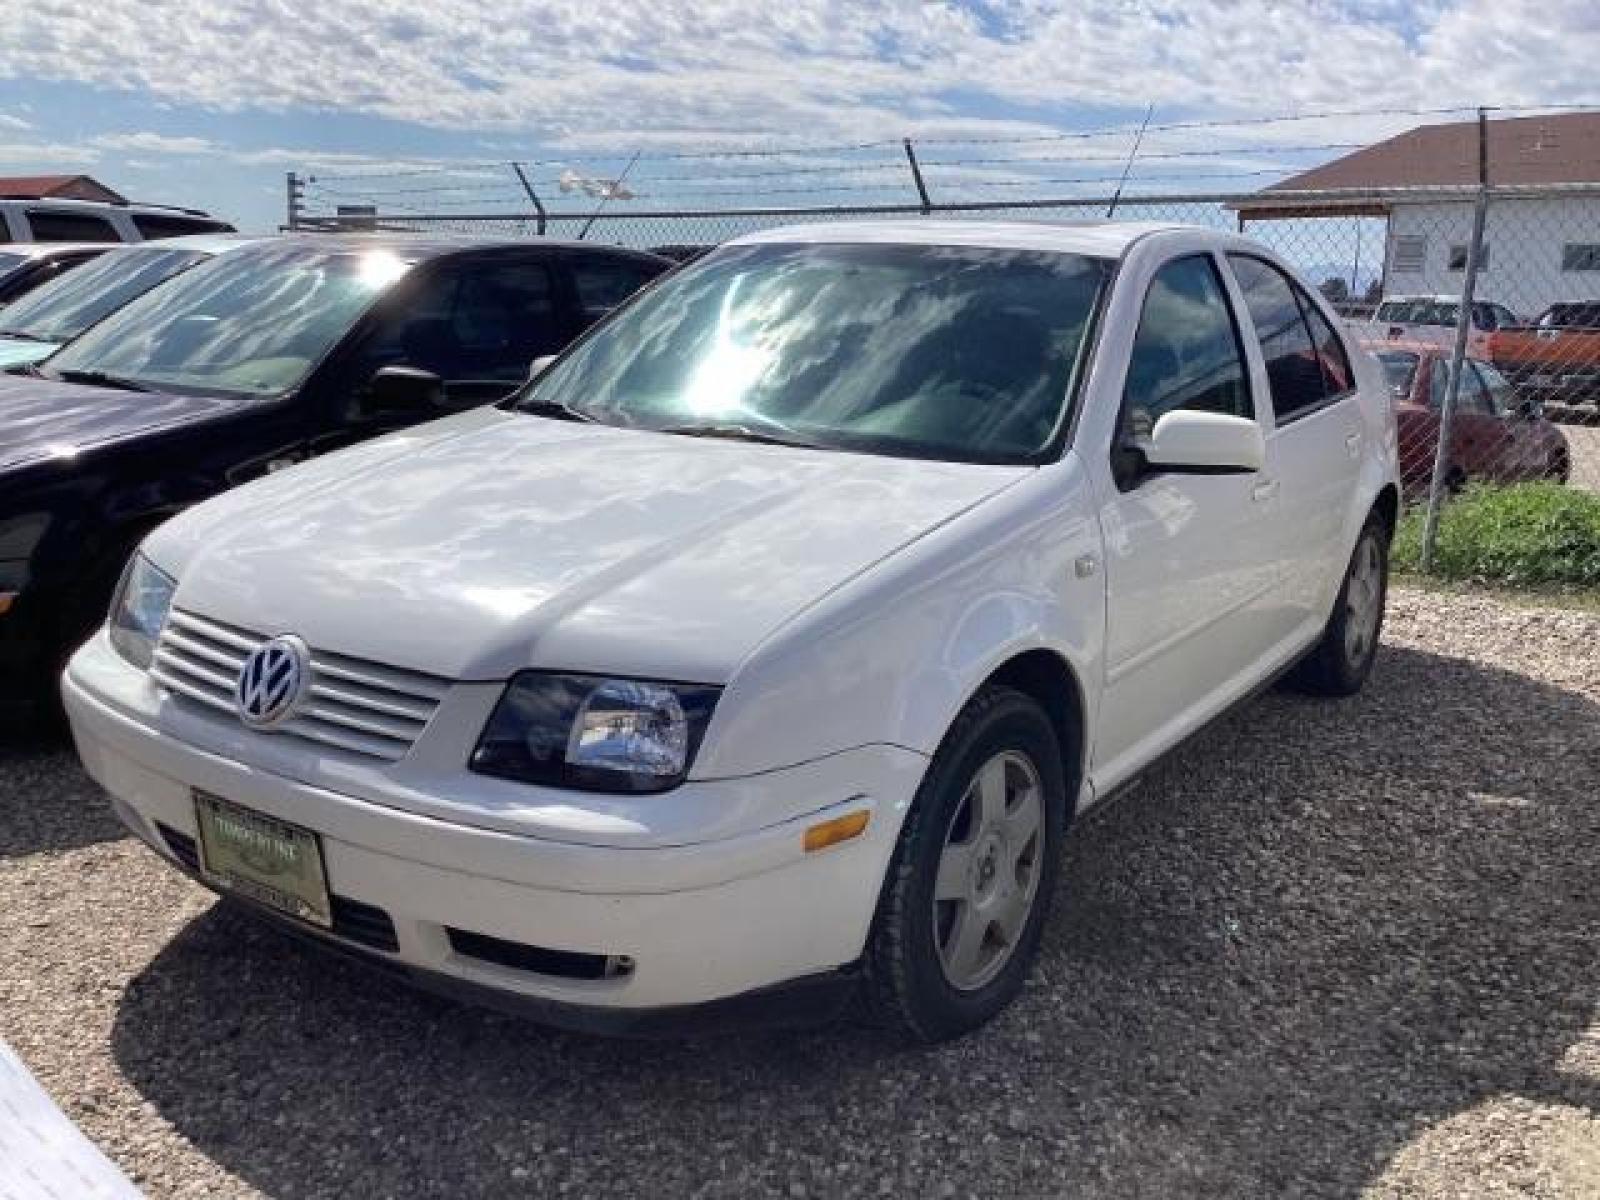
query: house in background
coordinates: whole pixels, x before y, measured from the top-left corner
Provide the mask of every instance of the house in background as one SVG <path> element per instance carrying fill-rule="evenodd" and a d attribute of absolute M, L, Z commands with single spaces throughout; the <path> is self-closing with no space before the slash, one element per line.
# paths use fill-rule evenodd
<path fill-rule="evenodd" d="M 1460 294 L 1478 177 L 1478 127 L 1476 121 L 1420 127 L 1292 177 L 1234 204 L 1242 226 L 1251 221 L 1334 217 L 1383 218 L 1387 221 L 1382 283 L 1384 295 Z M 1493 193 L 1485 226 L 1486 255 L 1475 294 L 1531 318 L 1554 302 L 1600 299 L 1600 114 L 1578 113 L 1489 121 L 1488 156 Z"/>
<path fill-rule="evenodd" d="M 127 203 L 125 197 L 89 176 L 79 174 L 12 177 L 0 177 L 0 198 L 29 200 L 58 199 L 87 200 L 121 205 Z"/>

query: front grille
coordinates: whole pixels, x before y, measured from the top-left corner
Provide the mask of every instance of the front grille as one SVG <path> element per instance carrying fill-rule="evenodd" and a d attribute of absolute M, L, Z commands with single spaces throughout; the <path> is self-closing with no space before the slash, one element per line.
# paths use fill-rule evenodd
<path fill-rule="evenodd" d="M 437 677 L 312 649 L 308 699 L 292 719 L 274 730 L 368 757 L 392 761 L 405 757 L 435 711 L 449 685 Z M 234 715 L 233 689 L 244 661 L 267 637 L 175 608 L 170 615 L 157 646 L 152 675 L 173 694 Z"/>
<path fill-rule="evenodd" d="M 331 932 L 337 936 L 373 948 L 392 953 L 399 951 L 397 936 L 391 917 L 383 909 L 337 894 L 331 894 L 330 905 L 333 923 Z M 200 862 L 197 842 L 194 838 L 158 821 L 156 826 L 171 853 L 192 875 L 200 876 Z"/>
<path fill-rule="evenodd" d="M 452 949 L 459 954 L 513 969 L 549 976 L 585 980 L 614 979 L 630 974 L 633 968 L 632 960 L 626 957 L 555 950 L 502 939 L 479 933 L 447 927 L 446 932 Z"/>

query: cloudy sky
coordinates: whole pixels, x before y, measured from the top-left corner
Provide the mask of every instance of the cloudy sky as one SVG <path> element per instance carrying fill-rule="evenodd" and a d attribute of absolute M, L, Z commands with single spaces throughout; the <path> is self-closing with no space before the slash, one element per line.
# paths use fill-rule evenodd
<path fill-rule="evenodd" d="M 1030 136 L 1137 124 L 1153 104 L 1156 125 L 1331 111 L 1600 103 L 1600 5 L 1587 0 L 1076 0 L 649 0 L 502 0 L 495 4 L 434 0 L 25 0 L 0 19 L 0 174 L 86 170 L 133 197 L 206 206 L 254 229 L 282 220 L 284 171 L 309 171 L 337 192 L 337 175 L 458 164 L 451 204 L 501 204 L 504 177 L 469 165 L 512 158 L 528 161 L 541 189 L 567 169 L 612 176 L 638 151 L 634 185 L 649 200 L 674 202 L 788 184 L 741 177 L 727 165 L 659 157 L 686 149 L 793 148 L 776 166 L 850 167 L 838 176 L 796 175 L 801 184 L 860 187 L 860 198 L 884 200 L 901 182 L 874 149 L 841 149 L 910 135 L 928 140 L 927 157 L 956 164 L 933 172 L 940 187 L 1001 188 L 1019 169 L 985 159 L 1029 157 L 1036 177 L 1070 180 L 1116 169 L 1127 139 L 1030 143 Z M 1270 181 L 1271 172 L 1331 155 L 1314 149 L 1364 141 L 1418 122 L 1393 115 L 1158 133 L 1139 168 L 1153 183 L 1185 177 Z"/>

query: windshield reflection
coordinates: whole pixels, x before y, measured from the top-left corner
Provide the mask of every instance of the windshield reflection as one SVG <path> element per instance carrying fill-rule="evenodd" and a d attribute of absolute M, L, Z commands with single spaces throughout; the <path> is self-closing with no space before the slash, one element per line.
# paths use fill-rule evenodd
<path fill-rule="evenodd" d="M 275 395 L 294 389 L 388 286 L 404 274 L 410 265 L 390 251 L 325 251 L 299 244 L 230 251 L 145 294 L 85 333 L 49 360 L 45 373 L 90 373 L 127 379 L 149 387 L 223 395 Z"/>
<path fill-rule="evenodd" d="M 964 461 L 1024 461 L 1044 450 L 1062 423 L 1070 386 L 1109 265 L 1103 260 L 1055 252 L 934 245 L 768 244 L 721 250 L 648 291 L 537 380 L 524 397 L 528 410 L 558 403 L 610 424 L 690 433 L 709 425 L 736 431 L 742 426 L 770 441 L 785 430 L 800 444 Z"/>

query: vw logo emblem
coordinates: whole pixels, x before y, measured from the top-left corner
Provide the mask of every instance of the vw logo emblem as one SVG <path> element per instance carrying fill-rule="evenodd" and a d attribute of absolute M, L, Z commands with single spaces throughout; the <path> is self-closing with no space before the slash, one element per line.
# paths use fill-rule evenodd
<path fill-rule="evenodd" d="M 244 724 L 259 729 L 269 728 L 279 724 L 292 715 L 309 681 L 309 651 L 304 641 L 292 634 L 271 638 L 251 652 L 242 666 L 234 688 L 234 700 L 237 713 Z"/>

